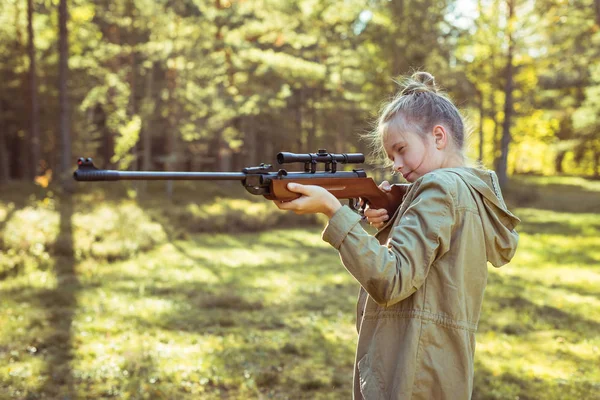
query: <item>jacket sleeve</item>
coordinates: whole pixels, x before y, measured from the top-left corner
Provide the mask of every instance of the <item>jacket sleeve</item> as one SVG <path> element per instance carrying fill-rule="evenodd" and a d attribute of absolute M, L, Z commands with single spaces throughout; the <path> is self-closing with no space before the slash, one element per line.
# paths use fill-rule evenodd
<path fill-rule="evenodd" d="M 450 191 L 442 182 L 437 180 L 435 174 L 427 174 L 419 184 L 412 188 L 411 202 L 403 213 L 395 217 L 402 219 L 395 223 L 386 245 L 381 245 L 376 238 L 366 232 L 359 224 L 360 218 L 347 207 L 343 207 L 332 217 L 323 233 L 323 239 L 329 243 L 339 251 L 342 262 L 346 268 L 377 303 L 383 306 L 390 306 L 412 295 L 423 283 L 434 260 L 449 250 L 452 228 L 455 217 L 454 199 Z"/>

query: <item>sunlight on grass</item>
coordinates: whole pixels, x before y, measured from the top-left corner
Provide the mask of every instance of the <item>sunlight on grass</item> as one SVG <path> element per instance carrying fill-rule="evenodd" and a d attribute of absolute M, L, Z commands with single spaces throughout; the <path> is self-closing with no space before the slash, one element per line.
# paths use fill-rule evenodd
<path fill-rule="evenodd" d="M 600 352 L 597 345 L 590 347 L 590 343 L 570 343 L 556 332 L 537 332 L 518 337 L 507 335 L 499 335 L 489 332 L 479 338 L 478 345 L 479 358 L 485 366 L 498 374 L 503 371 L 517 372 L 526 376 L 545 379 L 559 379 L 573 377 L 582 377 L 589 374 L 588 378 L 594 378 L 593 371 L 584 367 L 585 365 L 592 366 L 598 359 Z"/>
<path fill-rule="evenodd" d="M 355 335 L 352 313 L 357 286 L 339 264 L 337 255 L 322 242 L 317 229 L 273 232 L 256 235 L 197 235 L 190 241 L 178 241 L 160 246 L 133 259 L 104 265 L 92 262 L 78 265 L 82 288 L 76 298 L 77 308 L 71 327 L 74 361 L 71 365 L 73 379 L 80 381 L 78 392 L 82 398 L 127 397 L 139 392 L 151 398 L 178 398 L 185 395 L 219 399 L 225 392 L 229 398 L 255 398 L 261 393 L 313 392 L 315 398 L 338 398 L 349 390 Z M 51 305 L 47 312 L 26 314 L 9 327 L 38 324 L 41 329 L 30 332 L 26 341 L 43 343 L 48 335 L 52 335 L 55 306 Z M 37 386 L 31 382 L 17 386 L 22 393 L 35 391 Z M 44 290 L 51 291 L 56 287 L 45 285 Z M 307 257 L 312 257 L 315 264 L 307 263 Z M 6 339 L 9 332 L 0 331 Z M 94 381 L 93 387 L 85 386 Z"/>
<path fill-rule="evenodd" d="M 561 187 L 563 189 L 569 186 L 586 190 L 598 192 L 600 193 L 600 181 L 596 180 L 587 179 L 580 177 L 558 176 L 524 176 L 515 177 L 515 180 L 523 184 L 530 186 L 548 186 L 553 185 Z"/>
<path fill-rule="evenodd" d="M 499 399 L 512 397 L 538 398 L 544 392 L 543 399 L 594 399 L 593 393 L 600 389 L 600 299 L 600 217 L 597 213 L 578 214 L 526 208 L 514 210 L 523 219 L 518 253 L 510 264 L 499 269 L 491 268 L 478 337 L 477 351 L 478 375 L 476 379 L 480 392 L 474 398 Z"/>
<path fill-rule="evenodd" d="M 200 219 L 210 217 L 206 210 L 220 213 L 225 232 L 248 215 L 244 230 L 252 231 L 288 221 L 307 222 L 289 213 L 271 221 L 272 204 L 230 199 L 219 201 L 201 197 L 196 207 L 184 196 L 166 206 L 164 200 L 150 206 L 139 196 L 117 201 L 95 192 L 69 210 L 56 198 L 39 194 L 22 203 L 0 202 L 1 241 L 0 278 L 0 395 L 10 398 L 239 399 L 269 398 L 334 399 L 350 397 L 356 337 L 355 314 L 358 285 L 342 266 L 337 252 L 320 238 L 321 227 L 261 230 L 251 233 L 196 233 L 216 225 L 195 226 Z M 524 190 L 516 194 L 526 205 L 514 211 L 523 221 L 519 249 L 513 262 L 499 269 L 491 268 L 478 334 L 474 399 L 593 399 L 600 390 L 600 220 L 597 183 L 568 178 L 546 179 L 524 177 L 525 182 L 536 182 L 533 198 Z M 588 212 L 574 209 L 573 202 L 580 202 Z M 557 204 L 569 206 L 562 210 L 549 209 Z"/>
<path fill-rule="evenodd" d="M 52 210 L 29 207 L 15 212 L 11 219 L 6 224 L 4 232 L 4 242 L 7 247 L 19 251 L 28 251 L 35 255 L 43 254 L 48 246 L 56 240 L 59 232 L 59 215 Z"/>
<path fill-rule="evenodd" d="M 36 359 L 32 353 L 34 349 L 30 349 L 22 352 L 15 351 L 11 351 L 9 363 L 2 365 L 0 363 L 0 383 L 7 378 L 19 380 L 26 383 L 25 387 L 26 390 L 34 392 L 41 388 L 43 381 L 36 378 L 42 375 L 45 369 L 45 362 L 41 359 Z"/>

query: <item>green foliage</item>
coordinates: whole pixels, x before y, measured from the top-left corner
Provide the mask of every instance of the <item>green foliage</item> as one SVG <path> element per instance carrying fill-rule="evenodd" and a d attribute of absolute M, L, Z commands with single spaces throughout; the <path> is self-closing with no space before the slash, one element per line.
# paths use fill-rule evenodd
<path fill-rule="evenodd" d="M 509 32 L 514 41 L 514 112 L 508 170 L 518 173 L 599 175 L 600 165 L 597 122 L 597 65 L 600 31 L 592 0 L 577 0 L 572 2 L 538 1 L 535 8 L 530 3 L 516 0 L 514 19 L 508 22 L 506 1 L 494 0 L 471 2 L 416 0 L 395 2 L 350 0 L 342 3 L 332 0 L 177 2 L 138 0 L 70 1 L 70 59 L 69 94 L 75 153 L 59 156 L 57 90 L 57 10 L 47 2 L 35 0 L 33 25 L 38 73 L 42 134 L 43 167 L 56 170 L 60 158 L 84 155 L 97 157 L 103 164 L 122 168 L 229 169 L 252 163 L 268 162 L 281 150 L 304 152 L 326 147 L 338 151 L 369 151 L 356 135 L 369 129 L 379 104 L 396 91 L 392 78 L 419 69 L 429 69 L 469 118 L 473 137 L 470 155 L 492 168 L 500 154 L 499 134 L 504 120 L 507 49 Z M 0 66 L 5 90 L 0 94 L 0 126 L 5 127 L 0 148 L 7 147 L 7 153 L 0 152 L 12 178 L 25 176 L 19 161 L 28 149 L 29 106 L 21 91 L 29 86 L 28 77 L 26 3 L 8 0 L 0 6 Z"/>
<path fill-rule="evenodd" d="M 120 136 L 116 139 L 115 148 L 115 154 L 111 161 L 116 162 L 120 161 L 120 169 L 126 169 L 136 159 L 131 153 L 131 151 L 137 143 L 139 139 L 139 135 L 141 127 L 141 120 L 138 115 L 134 115 L 132 119 L 125 125 L 118 129 Z"/>

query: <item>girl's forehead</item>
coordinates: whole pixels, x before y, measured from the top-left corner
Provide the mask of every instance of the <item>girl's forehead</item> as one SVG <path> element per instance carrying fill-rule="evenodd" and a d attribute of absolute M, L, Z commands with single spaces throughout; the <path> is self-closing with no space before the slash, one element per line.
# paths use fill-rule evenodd
<path fill-rule="evenodd" d="M 404 125 L 393 121 L 391 121 L 384 125 L 382 131 L 381 131 L 384 144 L 389 145 L 393 145 L 398 142 L 404 142 L 408 141 L 411 134 Z"/>

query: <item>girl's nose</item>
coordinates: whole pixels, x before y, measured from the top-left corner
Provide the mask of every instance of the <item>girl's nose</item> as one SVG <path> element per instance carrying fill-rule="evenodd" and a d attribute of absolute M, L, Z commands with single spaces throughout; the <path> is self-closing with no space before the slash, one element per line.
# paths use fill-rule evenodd
<path fill-rule="evenodd" d="M 401 171 L 403 167 L 402 163 L 398 160 L 395 160 L 394 163 L 393 167 L 394 171 L 398 172 L 402 172 Z"/>

